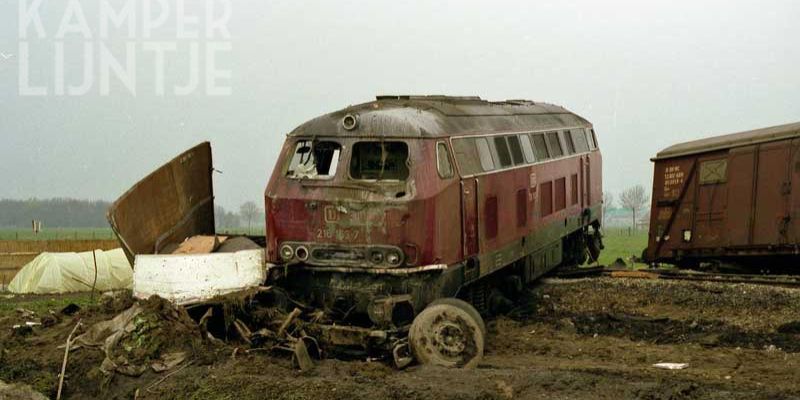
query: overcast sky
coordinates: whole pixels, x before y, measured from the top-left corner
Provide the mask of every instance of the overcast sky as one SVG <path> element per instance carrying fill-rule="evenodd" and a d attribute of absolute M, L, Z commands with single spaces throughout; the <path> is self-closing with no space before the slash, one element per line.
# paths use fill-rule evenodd
<path fill-rule="evenodd" d="M 374 1 L 231 0 L 230 38 L 220 29 L 210 38 L 188 39 L 168 22 L 147 39 L 140 25 L 131 40 L 121 28 L 102 38 L 96 0 L 81 1 L 92 39 L 74 33 L 56 37 L 69 3 L 65 0 L 45 1 L 34 13 L 40 17 L 46 38 L 38 38 L 36 24 L 29 25 L 24 39 L 19 38 L 19 0 L 0 0 L 0 198 L 67 197 L 113 200 L 144 175 L 190 146 L 209 139 L 214 149 L 215 167 L 224 173 L 215 177 L 217 202 L 231 209 L 248 200 L 259 202 L 286 132 L 310 118 L 371 99 L 377 94 L 430 94 L 475 95 L 492 100 L 523 98 L 560 104 L 594 122 L 603 154 L 605 190 L 616 192 L 635 184 L 651 185 L 652 168 L 648 158 L 667 145 L 687 140 L 800 120 L 800 2 L 796 1 Z M 230 70 L 230 78 L 217 81 L 230 87 L 231 95 L 212 96 L 200 89 L 187 96 L 174 95 L 170 86 L 164 96 L 155 95 L 154 56 L 141 48 L 148 40 L 175 44 L 177 51 L 165 61 L 167 85 L 186 82 L 191 73 L 190 45 L 229 44 L 232 50 L 217 53 L 214 70 Z M 79 85 L 85 70 L 83 45 L 94 49 L 89 58 L 96 65 L 101 44 L 125 64 L 125 43 L 136 45 L 136 95 L 112 76 L 109 95 L 100 95 L 98 67 L 90 71 L 96 82 L 87 95 L 56 96 L 58 70 L 64 70 L 66 84 Z M 21 96 L 19 75 L 24 68 L 31 84 L 47 89 L 46 96 Z M 195 5 L 206 0 L 187 0 L 189 12 L 197 11 L 202 27 L 210 22 Z M 65 68 L 57 67 L 57 42 L 65 43 Z M 28 65 L 20 64 L 21 42 L 29 46 Z M 143 0 L 135 3 L 134 15 L 144 20 Z M 176 21 L 177 10 L 169 9 L 168 21 Z M 112 6 L 120 8 L 126 1 L 109 1 Z"/>

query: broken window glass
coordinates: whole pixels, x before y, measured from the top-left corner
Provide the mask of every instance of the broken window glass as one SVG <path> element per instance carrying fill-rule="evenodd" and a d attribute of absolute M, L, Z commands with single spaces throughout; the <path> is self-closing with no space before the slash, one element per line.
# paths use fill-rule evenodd
<path fill-rule="evenodd" d="M 286 175 L 291 178 L 328 179 L 335 176 L 341 150 L 341 144 L 330 141 L 324 141 L 314 142 L 310 140 L 300 140 L 297 144 L 292 158 L 288 167 Z"/>
<path fill-rule="evenodd" d="M 402 142 L 359 142 L 354 144 L 350 164 L 350 176 L 355 179 L 374 180 L 404 180 L 409 176 L 408 159 L 408 147 L 406 143 Z"/>

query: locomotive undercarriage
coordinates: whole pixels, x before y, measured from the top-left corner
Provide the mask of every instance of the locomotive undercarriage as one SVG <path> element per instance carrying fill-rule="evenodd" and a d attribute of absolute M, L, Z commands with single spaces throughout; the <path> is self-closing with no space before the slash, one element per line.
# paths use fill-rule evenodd
<path fill-rule="evenodd" d="M 392 274 L 378 274 L 361 271 L 340 272 L 302 265 L 271 268 L 269 283 L 284 290 L 293 307 L 300 306 L 307 315 L 315 315 L 314 320 L 307 323 L 308 334 L 314 337 L 325 353 L 344 358 L 365 356 L 392 360 L 396 366 L 403 367 L 411 361 L 412 348 L 409 344 L 409 333 L 421 315 L 434 305 L 450 313 L 462 312 L 476 322 L 470 333 L 483 338 L 486 334 L 481 317 L 499 314 L 511 309 L 527 284 L 558 267 L 581 264 L 588 258 L 596 258 L 602 245 L 597 223 L 585 227 L 551 244 L 495 270 L 489 275 L 470 280 L 470 270 L 476 268 L 475 260 L 450 266 L 443 270 L 403 273 L 401 269 Z M 458 340 L 454 341 L 455 350 L 446 347 L 448 332 L 470 332 L 468 328 L 456 326 L 457 317 L 451 324 L 443 327 L 433 326 L 434 334 L 445 339 L 432 341 L 444 348 L 443 352 L 458 350 Z M 429 325 L 434 324 L 433 319 L 427 318 Z M 420 358 L 419 350 L 414 354 Z"/>

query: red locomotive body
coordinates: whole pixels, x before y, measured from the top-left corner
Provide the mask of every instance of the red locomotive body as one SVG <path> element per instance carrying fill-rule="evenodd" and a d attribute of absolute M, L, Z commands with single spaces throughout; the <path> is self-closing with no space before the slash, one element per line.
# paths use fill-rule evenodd
<path fill-rule="evenodd" d="M 657 154 L 653 160 L 655 164 L 650 231 L 645 257 L 649 262 L 667 262 L 695 268 L 701 263 L 732 264 L 745 267 L 776 268 L 794 266 L 800 247 L 800 221 L 796 216 L 800 198 L 797 190 L 792 189 L 800 185 L 800 160 L 797 149 L 800 144 L 800 123 L 791 124 L 721 136 L 674 145 Z"/>
<path fill-rule="evenodd" d="M 582 263 L 589 251 L 596 256 L 600 249 L 599 228 L 602 207 L 601 158 L 591 123 L 559 106 L 527 101 L 486 102 L 476 97 L 415 96 L 383 96 L 370 103 L 354 106 L 308 121 L 289 134 L 266 190 L 267 232 L 267 257 L 270 262 L 284 267 L 287 286 L 297 285 L 295 293 L 304 293 L 307 301 L 317 306 L 350 310 L 349 316 L 368 312 L 375 300 L 407 295 L 411 316 L 437 298 L 459 296 L 485 312 L 491 307 L 493 290 L 501 278 L 516 277 L 520 282 L 532 280 L 562 263 Z"/>

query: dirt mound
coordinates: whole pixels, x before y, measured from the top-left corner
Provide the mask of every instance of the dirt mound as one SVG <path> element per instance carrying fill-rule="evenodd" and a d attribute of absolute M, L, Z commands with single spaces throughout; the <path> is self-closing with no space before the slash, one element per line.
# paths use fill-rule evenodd
<path fill-rule="evenodd" d="M 100 369 L 105 373 L 117 372 L 131 376 L 141 376 L 149 367 L 158 372 L 171 369 L 202 351 L 203 339 L 199 328 L 182 307 L 177 307 L 160 297 L 154 296 L 147 300 L 138 303 L 109 321 L 104 321 L 94 325 L 87 332 L 76 339 L 76 343 L 91 347 L 103 348 L 106 357 Z"/>
<path fill-rule="evenodd" d="M 47 400 L 47 397 L 32 389 L 30 386 L 22 384 L 8 384 L 0 380 L 0 399 L 31 400 Z"/>
<path fill-rule="evenodd" d="M 740 285 L 612 279 L 566 281 L 549 280 L 533 289 L 511 315 L 486 321 L 489 332 L 485 360 L 477 369 L 467 370 L 412 366 L 399 372 L 380 362 L 361 358 L 354 361 L 322 360 L 311 371 L 298 371 L 289 357 L 276 355 L 239 338 L 235 320 L 249 328 L 277 330 L 287 314 L 260 306 L 281 298 L 261 299 L 258 291 L 220 298 L 206 324 L 207 332 L 227 342 L 211 346 L 196 321 L 208 312 L 208 306 L 180 310 L 156 298 L 134 304 L 139 309 L 110 353 L 115 360 L 124 359 L 131 365 L 148 365 L 140 376 L 102 373 L 101 366 L 106 358 L 103 346 L 72 351 L 65 381 L 65 399 L 101 398 L 115 399 L 167 399 L 204 398 L 260 399 L 265 398 L 302 399 L 490 399 L 630 399 L 653 400 L 682 399 L 800 399 L 798 376 L 800 369 L 800 324 L 797 317 L 800 291 Z M 96 323 L 118 317 L 100 305 L 77 310 L 72 316 L 60 315 L 51 326 L 34 326 L 26 335 L 12 335 L 10 325 L 20 321 L 17 311 L 0 313 L 0 380 L 23 384 L 54 398 L 63 352 L 60 347 L 79 318 L 83 318 L 85 334 Z M 168 372 L 155 372 L 153 363 L 174 363 L 163 356 L 183 352 L 187 358 Z M 653 367 L 655 363 L 688 363 L 687 369 L 671 371 Z"/>

